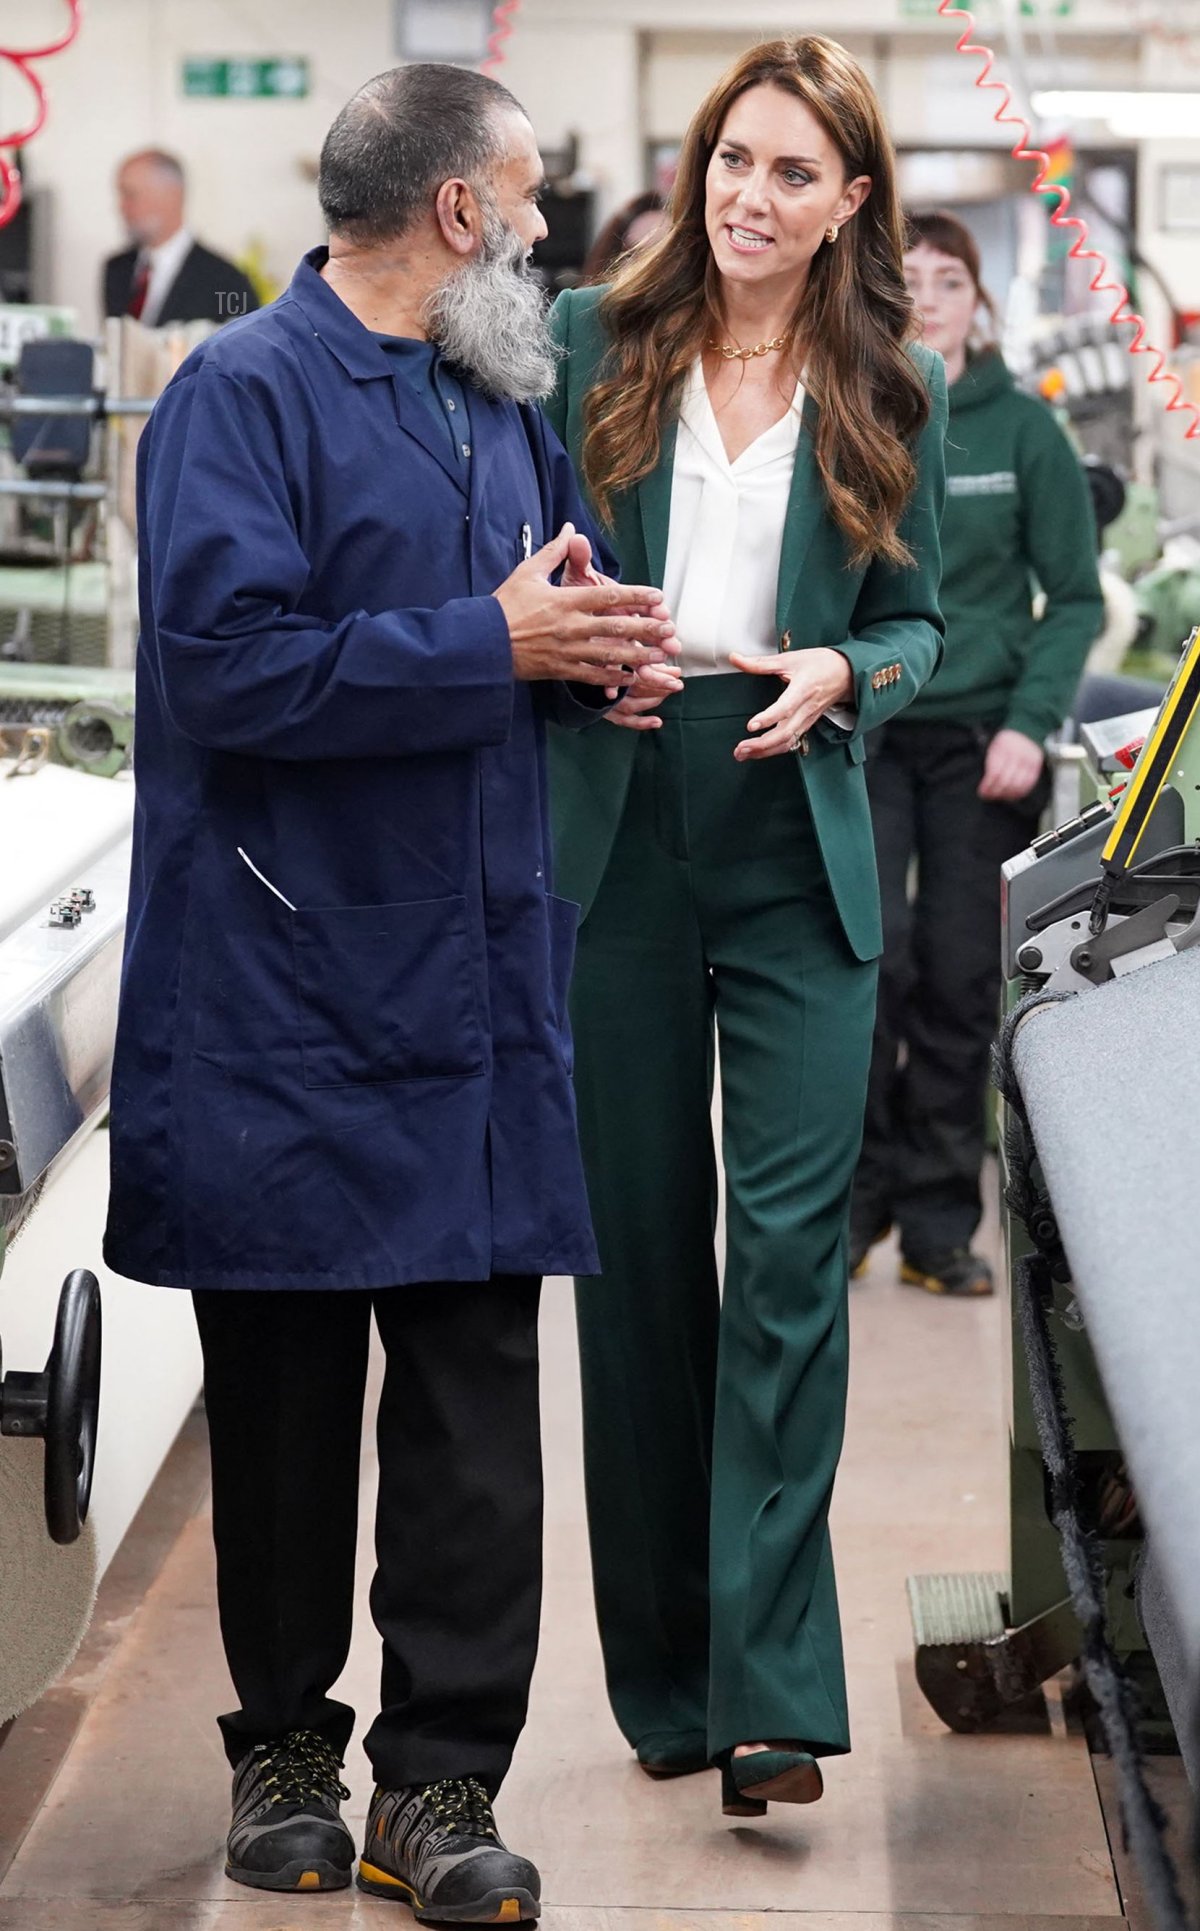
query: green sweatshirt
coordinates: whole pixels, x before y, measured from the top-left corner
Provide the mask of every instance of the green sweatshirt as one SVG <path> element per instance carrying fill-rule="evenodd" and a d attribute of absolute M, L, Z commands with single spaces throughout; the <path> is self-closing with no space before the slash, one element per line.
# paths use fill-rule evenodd
<path fill-rule="evenodd" d="M 1093 515 L 1081 464 L 1049 410 L 1040 400 L 1018 392 L 999 353 L 988 351 L 970 360 L 964 373 L 949 389 L 949 420 L 946 438 L 947 494 L 941 532 L 943 567 L 940 601 L 947 625 L 943 665 L 904 712 L 904 720 L 952 720 L 1015 729 L 1041 744 L 1069 712 L 1089 647 L 1104 626 Z M 1031 602 L 1038 586 L 1047 594 L 1044 615 L 1035 622 Z"/>

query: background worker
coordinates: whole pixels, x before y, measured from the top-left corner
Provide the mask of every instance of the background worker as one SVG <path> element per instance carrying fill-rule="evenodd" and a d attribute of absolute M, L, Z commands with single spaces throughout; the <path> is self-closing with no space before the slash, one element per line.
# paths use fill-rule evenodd
<path fill-rule="evenodd" d="M 223 323 L 260 307 L 251 281 L 233 262 L 200 244 L 186 225 L 186 178 L 180 160 L 165 151 L 150 148 L 127 157 L 117 173 L 119 211 L 132 246 L 109 258 L 104 267 L 103 303 L 106 317 L 129 315 L 150 327 L 199 320 Z"/>
<path fill-rule="evenodd" d="M 1080 462 L 1044 402 L 1017 391 L 997 347 L 979 331 L 980 316 L 993 317 L 974 237 L 954 215 L 935 212 L 911 217 L 904 273 L 924 321 L 924 342 L 944 356 L 950 388 L 941 602 L 947 629 L 943 666 L 907 709 L 872 736 L 867 768 L 880 878 L 885 938 L 864 1144 L 853 1196 L 850 1266 L 860 1272 L 871 1246 L 899 1226 L 902 1280 L 940 1293 L 991 1293 L 991 1270 L 969 1245 L 980 1221 L 988 1051 L 996 1029 L 1000 983 L 1000 865 L 1030 842 L 1047 795 L 1045 741 L 1068 714 L 1090 645 L 1104 624 L 1091 502 Z M 1039 620 L 1032 607 L 1039 584 L 1047 599 Z M 918 885 L 910 902 L 909 881 L 914 860 Z"/>
<path fill-rule="evenodd" d="M 610 281 L 614 268 L 624 255 L 653 241 L 667 225 L 664 197 L 654 189 L 634 197 L 617 209 L 599 231 L 584 262 L 581 280 L 584 285 L 597 285 Z"/>

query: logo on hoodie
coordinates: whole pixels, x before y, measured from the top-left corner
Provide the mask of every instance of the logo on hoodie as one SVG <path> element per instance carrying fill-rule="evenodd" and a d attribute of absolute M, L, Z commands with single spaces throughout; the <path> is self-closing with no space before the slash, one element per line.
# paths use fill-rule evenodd
<path fill-rule="evenodd" d="M 1015 472 L 1007 469 L 977 474 L 961 474 L 946 477 L 947 495 L 959 497 L 989 497 L 1015 494 L 1017 489 L 1017 478 Z"/>

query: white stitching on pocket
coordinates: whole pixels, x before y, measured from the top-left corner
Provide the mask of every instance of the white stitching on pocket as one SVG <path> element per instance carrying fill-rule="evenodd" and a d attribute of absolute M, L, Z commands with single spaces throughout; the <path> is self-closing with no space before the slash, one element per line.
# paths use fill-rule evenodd
<path fill-rule="evenodd" d="M 248 856 L 242 847 L 236 847 L 237 854 L 252 872 L 290 911 L 295 912 L 297 908 L 259 869 Z"/>

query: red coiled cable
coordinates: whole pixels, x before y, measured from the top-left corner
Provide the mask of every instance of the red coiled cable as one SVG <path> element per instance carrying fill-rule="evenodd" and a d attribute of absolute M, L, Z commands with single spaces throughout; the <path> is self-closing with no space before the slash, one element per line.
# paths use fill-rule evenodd
<path fill-rule="evenodd" d="M 489 37 L 486 57 L 481 66 L 481 72 L 492 75 L 503 63 L 506 57 L 505 43 L 512 36 L 514 19 L 522 0 L 499 0 L 493 10 L 491 31 Z"/>
<path fill-rule="evenodd" d="M 0 200 L 0 228 L 12 221 L 21 205 L 22 197 L 21 177 L 14 163 L 3 150 L 21 148 L 43 128 L 48 112 L 48 97 L 43 83 L 29 64 L 61 52 L 75 39 L 81 24 L 82 0 L 66 0 L 70 16 L 69 25 L 58 39 L 43 46 L 25 50 L 0 47 L 0 59 L 8 62 L 31 87 L 35 103 L 34 117 L 29 124 L 10 133 L 0 134 L 0 187 L 4 191 Z"/>
<path fill-rule="evenodd" d="M 1200 438 L 1200 410 L 1184 398 L 1180 378 L 1166 367 L 1166 354 L 1147 339 L 1146 321 L 1132 306 L 1128 288 L 1114 276 L 1105 254 L 1088 245 L 1088 228 L 1082 217 L 1069 214 L 1070 196 L 1065 186 L 1047 180 L 1052 165 L 1048 153 L 1031 145 L 1031 127 L 1023 117 L 1012 112 L 1012 90 L 1003 80 L 991 77 L 996 55 L 991 49 L 972 41 L 976 21 L 970 11 L 947 0 L 939 0 L 938 15 L 961 18 L 967 23 L 956 44 L 957 52 L 978 55 L 983 63 L 974 83 L 980 90 L 998 92 L 1002 97 L 993 117 L 998 125 L 1016 128 L 1020 134 L 1011 149 L 1014 159 L 1032 161 L 1038 169 L 1029 191 L 1059 197 L 1049 219 L 1059 230 L 1077 230 L 1068 253 L 1071 257 L 1097 264 L 1089 285 L 1093 292 L 1117 297 L 1108 319 L 1115 325 L 1131 324 L 1135 333 L 1127 345 L 1129 354 L 1153 356 L 1155 365 L 1146 373 L 1149 384 L 1167 384 L 1171 393 L 1160 397 L 1169 413 L 1180 412 L 1192 418 L 1185 432 L 1185 439 Z"/>

